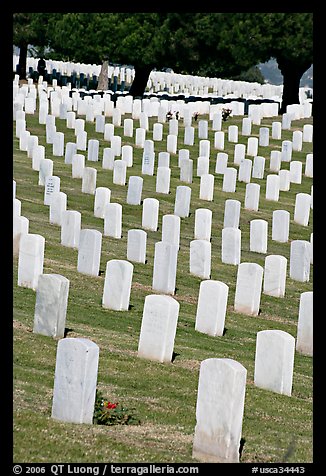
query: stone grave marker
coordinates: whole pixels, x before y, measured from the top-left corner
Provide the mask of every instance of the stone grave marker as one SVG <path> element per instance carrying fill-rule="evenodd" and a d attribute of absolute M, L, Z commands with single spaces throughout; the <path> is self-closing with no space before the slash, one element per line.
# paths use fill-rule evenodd
<path fill-rule="evenodd" d="M 284 297 L 285 293 L 286 280 L 287 266 L 287 260 L 284 256 L 278 255 L 270 255 L 265 258 L 264 272 L 263 291 L 264 294 L 276 297 Z"/>
<path fill-rule="evenodd" d="M 36 301 L 34 315 L 34 320 L 33 333 L 40 334 L 56 338 L 64 338 L 68 298 L 70 281 L 64 276 L 57 274 L 43 274 L 39 276 L 38 285 L 36 292 Z"/>
<path fill-rule="evenodd" d="M 295 347 L 295 338 L 286 332 L 281 330 L 265 330 L 257 332 L 255 360 L 254 383 L 258 387 L 278 393 L 291 396 L 292 390 L 293 371 Z"/>
<path fill-rule="evenodd" d="M 311 207 L 310 206 L 311 199 L 311 195 L 306 193 L 297 193 L 296 196 L 295 200 L 294 217 L 294 222 L 303 226 L 308 226 L 309 222 L 310 212 Z"/>
<path fill-rule="evenodd" d="M 174 344 L 177 326 L 179 310 L 180 305 L 175 299 L 170 296 L 158 295 L 153 294 L 145 297 L 141 327 L 138 348 L 138 357 L 144 358 L 163 363 L 171 362 L 173 355 Z"/>
<path fill-rule="evenodd" d="M 187 186 L 177 186 L 176 188 L 176 192 L 174 210 L 174 214 L 176 215 L 181 217 L 179 218 L 185 218 L 189 216 L 190 210 L 191 192 L 191 188 Z"/>
<path fill-rule="evenodd" d="M 304 282 L 308 282 L 310 277 L 310 242 L 303 240 L 293 240 L 290 245 L 290 271 L 289 273 L 291 278 L 297 281 Z"/>
<path fill-rule="evenodd" d="M 179 216 L 171 214 L 166 214 L 168 215 L 163 215 L 162 220 L 162 236 L 161 241 L 166 243 L 175 244 L 179 250 L 180 234 L 180 226 L 181 220 Z"/>
<path fill-rule="evenodd" d="M 237 275 L 234 308 L 235 311 L 254 316 L 258 315 L 259 311 L 263 276 L 263 267 L 255 263 L 250 263 L 244 262 L 239 264 Z"/>
<path fill-rule="evenodd" d="M 152 289 L 155 291 L 167 294 L 175 294 L 177 264 L 178 252 L 178 246 L 165 241 L 155 242 L 154 255 L 154 263 L 153 272 Z"/>
<path fill-rule="evenodd" d="M 237 174 L 238 172 L 236 168 L 231 167 L 227 167 L 225 170 L 223 178 L 222 191 L 225 192 L 230 193 L 234 193 L 236 190 Z"/>
<path fill-rule="evenodd" d="M 52 409 L 51 418 L 69 423 L 80 423 L 92 424 L 93 419 L 96 391 L 99 354 L 99 347 L 93 342 L 88 339 L 82 338 L 65 338 L 59 340 L 57 350 L 54 383 Z"/>
<path fill-rule="evenodd" d="M 206 240 L 201 240 L 195 239 L 190 242 L 190 254 L 189 269 L 190 273 L 203 279 L 210 279 L 211 271 L 211 243 Z"/>
<path fill-rule="evenodd" d="M 147 198 L 143 200 L 142 219 L 142 228 L 147 229 L 145 230 L 157 231 L 158 224 L 159 208 L 159 200 L 158 200 L 154 198 Z"/>
<path fill-rule="evenodd" d="M 133 262 L 141 263 L 145 264 L 146 260 L 146 255 L 147 233 L 143 230 L 133 229 L 129 229 L 127 237 L 127 260 Z"/>
<path fill-rule="evenodd" d="M 72 178 L 83 178 L 84 171 L 85 165 L 85 156 L 81 154 L 74 154 L 72 158 Z"/>
<path fill-rule="evenodd" d="M 119 311 L 128 311 L 129 307 L 131 288 L 133 273 L 133 265 L 129 261 L 114 259 L 107 262 L 105 275 L 105 279 L 102 300 L 102 307 L 108 309 Z"/>
<path fill-rule="evenodd" d="M 232 359 L 224 358 L 209 358 L 201 362 L 199 377 L 196 410 L 196 421 L 192 457 L 202 462 L 219 463 L 238 463 L 241 438 L 245 396 L 247 370 L 238 362 Z"/>
<path fill-rule="evenodd" d="M 61 245 L 68 247 L 75 248 L 73 249 L 78 249 L 81 226 L 81 213 L 77 211 L 73 210 L 67 210 L 62 213 L 61 234 Z"/>
<path fill-rule="evenodd" d="M 100 231 L 92 229 L 82 229 L 80 232 L 79 244 L 78 249 L 77 267 L 77 271 L 81 273 L 97 277 L 99 273 L 101 255 L 102 239 L 102 234 Z"/>
<path fill-rule="evenodd" d="M 223 336 L 229 287 L 224 282 L 213 280 L 203 280 L 200 284 L 196 315 L 195 330 L 213 336 Z"/>
<path fill-rule="evenodd" d="M 143 184 L 143 178 L 139 176 L 130 176 L 129 179 L 128 185 L 127 198 L 126 200 L 128 205 L 140 205 L 141 203 L 141 199 Z"/>
<path fill-rule="evenodd" d="M 104 219 L 106 207 L 107 204 L 110 203 L 111 195 L 111 191 L 109 188 L 105 187 L 98 187 L 95 189 L 94 208 L 94 216 L 99 218 L 103 218 Z"/>
<path fill-rule="evenodd" d="M 104 236 L 113 237 L 111 238 L 121 239 L 122 235 L 122 205 L 118 203 L 108 203 L 105 208 L 104 221 Z"/>
<path fill-rule="evenodd" d="M 298 319 L 297 328 L 296 350 L 300 353 L 309 356 L 313 356 L 313 291 L 309 291 L 301 293 L 300 298 Z"/>
<path fill-rule="evenodd" d="M 45 238 L 38 234 L 25 233 L 21 235 L 20 241 L 18 263 L 18 286 L 29 288 L 36 290 L 38 285 L 39 276 L 43 273 L 45 243 Z"/>
<path fill-rule="evenodd" d="M 49 213 L 49 221 L 51 224 L 55 224 L 61 226 L 62 224 L 62 218 L 63 212 L 67 211 L 66 210 L 67 204 L 67 195 L 63 192 L 58 191 L 60 192 L 54 192 L 52 196 L 52 200 L 50 204 Z"/>
<path fill-rule="evenodd" d="M 227 227 L 222 229 L 222 242 L 221 259 L 223 263 L 228 264 L 236 265 L 240 264 L 241 256 L 241 231 L 239 228 L 231 227 Z"/>
<path fill-rule="evenodd" d="M 82 187 L 81 189 L 82 193 L 91 194 L 91 195 L 95 195 L 96 186 L 97 174 L 97 169 L 90 167 L 84 167 L 82 181 Z"/>

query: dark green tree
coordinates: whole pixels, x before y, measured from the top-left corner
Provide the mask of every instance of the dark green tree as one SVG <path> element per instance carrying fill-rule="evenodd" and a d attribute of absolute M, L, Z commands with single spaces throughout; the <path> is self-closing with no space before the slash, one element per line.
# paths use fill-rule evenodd
<path fill-rule="evenodd" d="M 18 73 L 21 79 L 26 79 L 26 72 L 27 54 L 29 45 L 44 47 L 48 45 L 47 28 L 48 22 L 51 14 L 27 13 L 13 13 L 13 44 L 20 49 L 18 69 Z"/>

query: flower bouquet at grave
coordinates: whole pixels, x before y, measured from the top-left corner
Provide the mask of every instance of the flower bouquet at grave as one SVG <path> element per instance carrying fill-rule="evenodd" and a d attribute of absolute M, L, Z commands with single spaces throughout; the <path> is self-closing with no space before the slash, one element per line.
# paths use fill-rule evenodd
<path fill-rule="evenodd" d="M 140 420 L 133 415 L 133 409 L 128 409 L 122 404 L 118 402 L 114 403 L 109 401 L 102 396 L 101 392 L 96 389 L 96 394 L 94 410 L 93 423 L 101 425 L 136 425 L 140 424 Z"/>
<path fill-rule="evenodd" d="M 222 111 L 222 117 L 223 121 L 226 121 L 228 117 L 229 117 L 232 112 L 232 110 L 228 108 L 223 108 Z"/>

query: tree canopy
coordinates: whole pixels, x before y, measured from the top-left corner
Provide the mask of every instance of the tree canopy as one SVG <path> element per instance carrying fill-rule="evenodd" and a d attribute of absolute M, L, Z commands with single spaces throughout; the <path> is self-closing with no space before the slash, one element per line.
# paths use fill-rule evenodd
<path fill-rule="evenodd" d="M 284 94 L 287 104 L 298 101 L 299 79 L 312 63 L 313 26 L 311 13 L 127 13 L 84 13 L 14 14 L 14 39 L 19 45 L 27 41 L 34 44 L 47 45 L 51 48 L 51 58 L 88 63 L 101 63 L 108 58 L 111 63 L 134 65 L 136 71 L 134 93 L 141 95 L 144 91 L 150 71 L 155 68 L 169 67 L 180 73 L 226 78 L 238 76 L 259 63 L 275 58 L 284 77 Z"/>

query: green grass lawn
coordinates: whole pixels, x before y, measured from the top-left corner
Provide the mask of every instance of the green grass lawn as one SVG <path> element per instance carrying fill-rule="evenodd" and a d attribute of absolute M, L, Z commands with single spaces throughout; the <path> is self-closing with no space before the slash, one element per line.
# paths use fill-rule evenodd
<path fill-rule="evenodd" d="M 237 182 L 236 193 L 222 193 L 222 176 L 215 174 L 214 201 L 199 200 L 199 178 L 195 176 L 199 146 L 198 123 L 194 123 L 196 141 L 193 147 L 184 146 L 182 119 L 179 123 L 178 149 L 187 148 L 194 163 L 190 216 L 182 219 L 175 297 L 181 304 L 174 348 L 175 357 L 172 363 L 164 364 L 138 358 L 137 352 L 144 300 L 152 291 L 154 244 L 161 239 L 162 216 L 173 212 L 176 186 L 189 184 L 180 182 L 176 155 L 170 154 L 171 183 L 169 195 L 155 193 L 156 176 L 144 176 L 142 199 L 150 197 L 159 199 L 159 230 L 147 233 L 147 264 L 135 263 L 130 300 L 131 309 L 127 312 L 110 311 L 101 307 L 106 262 L 112 259 L 127 259 L 127 230 L 141 227 L 142 206 L 126 205 L 129 175 L 141 175 L 142 149 L 134 147 L 133 167 L 127 169 L 127 186 L 113 185 L 112 171 L 102 169 L 102 162 L 88 162 L 86 152 L 86 165 L 97 168 L 97 186 L 111 188 L 111 202 L 122 203 L 122 239 L 115 239 L 103 236 L 99 277 L 90 277 L 77 272 L 77 251 L 60 245 L 60 226 L 49 224 L 49 207 L 43 204 L 45 188 L 38 185 L 38 172 L 34 171 L 27 153 L 19 150 L 19 142 L 13 133 L 13 177 L 16 182 L 16 196 L 22 203 L 21 214 L 29 219 L 29 232 L 45 236 L 44 273 L 59 273 L 70 280 L 66 327 L 66 337 L 88 337 L 100 347 L 100 355 L 97 388 L 111 401 L 118 401 L 133 409 L 142 422 L 136 426 L 110 426 L 69 424 L 51 419 L 51 412 L 57 340 L 32 333 L 36 295 L 35 291 L 17 286 L 18 257 L 13 258 L 13 294 L 14 340 L 13 344 L 14 388 L 14 462 L 78 462 L 83 463 L 110 462 L 121 463 L 130 462 L 197 463 L 192 457 L 192 445 L 196 421 L 195 412 L 200 362 L 208 358 L 231 358 L 241 363 L 248 370 L 242 432 L 243 444 L 241 462 L 312 462 L 312 358 L 295 353 L 292 397 L 254 387 L 254 362 L 257 331 L 275 329 L 286 331 L 296 338 L 300 294 L 313 289 L 312 272 L 308 284 L 295 281 L 287 277 L 285 298 L 276 298 L 262 294 L 259 316 L 253 317 L 234 312 L 234 301 L 237 266 L 223 264 L 221 260 L 221 242 L 225 200 L 231 198 L 241 201 L 240 229 L 242 233 L 241 262 L 254 262 L 264 266 L 265 255 L 249 251 L 249 221 L 257 217 L 268 221 L 268 254 L 280 254 L 287 258 L 289 271 L 290 241 L 297 239 L 309 240 L 313 227 L 312 213 L 307 227 L 293 223 L 295 198 L 298 192 L 311 193 L 312 179 L 302 175 L 302 185 L 292 184 L 289 192 L 280 192 L 279 202 L 265 200 L 266 176 L 269 172 L 270 150 L 281 150 L 281 141 L 292 138 L 292 132 L 313 121 L 309 118 L 292 122 L 291 131 L 283 131 L 281 140 L 270 140 L 270 147 L 259 147 L 258 154 L 266 158 L 264 179 L 252 179 L 261 186 L 259 211 L 253 212 L 244 209 L 245 184 Z M 223 281 L 229 286 L 229 293 L 224 336 L 212 337 L 195 331 L 195 321 L 200 278 L 189 275 L 189 243 L 194 237 L 194 218 L 196 208 L 212 209 L 212 266 L 211 279 Z M 64 157 L 53 157 L 52 146 L 45 141 L 45 125 L 38 124 L 38 113 L 26 116 L 27 128 L 46 148 L 46 157 L 54 161 L 53 174 L 61 178 L 60 190 L 67 194 L 67 209 L 82 212 L 82 228 L 92 228 L 103 232 L 103 220 L 94 216 L 94 196 L 81 193 L 81 179 L 71 179 L 71 165 L 64 164 Z M 290 236 L 288 244 L 271 241 L 272 213 L 276 208 L 290 211 Z M 100 140 L 100 160 L 104 149 L 110 145 L 95 129 L 95 123 L 87 122 L 88 139 L 95 138 Z M 56 118 L 57 131 L 65 132 L 65 142 L 75 142 L 74 131 L 66 128 L 66 121 Z M 221 126 L 224 131 L 232 124 L 239 125 L 239 142 L 247 144 L 247 138 L 241 135 L 242 117 L 231 117 Z M 312 152 L 312 143 L 303 143 L 302 152 L 293 152 L 292 159 L 305 162 L 306 154 Z M 215 172 L 214 132 L 209 121 L 209 137 L 211 141 L 210 174 Z M 228 142 L 226 133 L 224 151 L 229 154 L 228 165 L 238 168 L 233 162 L 234 144 Z M 156 168 L 158 152 L 165 151 L 168 127 L 165 123 L 163 142 L 155 142 Z M 261 125 L 252 127 L 252 135 L 258 137 L 260 126 L 271 127 L 272 122 L 282 118 L 263 118 Z M 122 136 L 122 144 L 134 145 L 134 138 L 123 137 L 123 127 L 115 127 L 115 134 Z M 145 138 L 151 139 L 154 118 L 150 118 L 150 130 Z M 282 168 L 289 168 L 289 163 L 282 162 Z M 134 119 L 134 132 L 138 124 Z"/>

